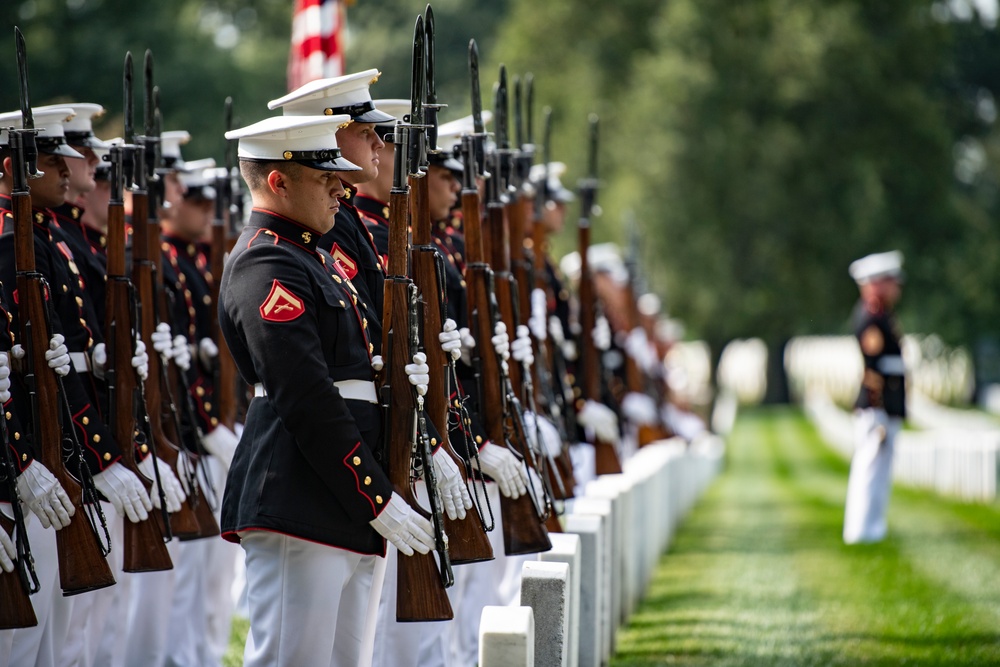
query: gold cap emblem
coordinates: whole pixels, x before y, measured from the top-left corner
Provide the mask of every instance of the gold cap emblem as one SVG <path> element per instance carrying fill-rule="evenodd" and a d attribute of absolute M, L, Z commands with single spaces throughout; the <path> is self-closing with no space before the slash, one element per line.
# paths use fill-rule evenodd
<path fill-rule="evenodd" d="M 285 151 L 283 154 L 284 159 L 288 160 L 292 159 L 293 155 L 291 151 Z"/>

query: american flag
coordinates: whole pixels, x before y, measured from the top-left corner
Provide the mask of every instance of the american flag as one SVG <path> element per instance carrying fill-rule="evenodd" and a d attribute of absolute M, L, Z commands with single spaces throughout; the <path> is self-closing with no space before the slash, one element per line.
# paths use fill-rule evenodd
<path fill-rule="evenodd" d="M 344 4 L 341 0 L 295 0 L 292 27 L 291 47 L 288 68 L 288 90 L 293 90 L 308 82 L 316 79 L 340 76 L 344 71 L 343 48 Z"/>

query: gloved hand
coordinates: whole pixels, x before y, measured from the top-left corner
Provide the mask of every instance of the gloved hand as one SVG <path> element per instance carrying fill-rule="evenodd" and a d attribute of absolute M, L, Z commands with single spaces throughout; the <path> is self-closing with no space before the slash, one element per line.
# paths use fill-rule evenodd
<path fill-rule="evenodd" d="M 371 361 L 371 366 L 376 372 L 380 372 L 384 366 L 384 361 L 382 355 L 373 355 Z"/>
<path fill-rule="evenodd" d="M 467 327 L 461 327 L 459 331 L 461 338 L 461 361 L 468 366 L 471 366 L 472 362 L 472 351 L 476 346 L 476 341 Z"/>
<path fill-rule="evenodd" d="M 417 352 L 413 357 L 413 363 L 405 366 L 404 369 L 407 375 L 410 384 L 414 386 L 420 396 L 426 395 L 429 381 L 429 367 L 426 363 L 426 354 Z"/>
<path fill-rule="evenodd" d="M 599 439 L 611 443 L 615 442 L 619 439 L 618 422 L 615 412 L 602 403 L 588 399 L 577 415 L 577 422 L 586 428 L 592 429 Z"/>
<path fill-rule="evenodd" d="M 189 371 L 191 363 L 191 353 L 187 338 L 182 335 L 177 335 L 173 337 L 172 346 L 172 358 L 179 369 L 183 371 Z"/>
<path fill-rule="evenodd" d="M 94 485 L 111 503 L 120 516 L 127 516 L 130 521 L 134 523 L 146 520 L 149 512 L 152 508 L 152 503 L 138 477 L 126 468 L 119 462 L 115 462 L 99 473 L 93 476 Z"/>
<path fill-rule="evenodd" d="M 49 348 L 44 355 L 48 365 L 57 374 L 63 377 L 69 374 L 71 360 L 65 342 L 65 337 L 61 334 L 54 334 L 50 341 Z"/>
<path fill-rule="evenodd" d="M 651 350 L 645 330 L 640 327 L 635 327 L 626 338 L 624 346 L 627 354 L 634 359 L 639 368 L 645 370 L 650 370 L 655 361 L 655 355 Z"/>
<path fill-rule="evenodd" d="M 131 363 L 136 370 L 141 380 L 145 382 L 148 377 L 148 356 L 144 342 L 137 337 L 136 342 L 135 352 L 132 358 Z"/>
<path fill-rule="evenodd" d="M 536 426 L 536 415 L 530 411 L 524 411 L 524 426 L 531 443 L 536 451 L 543 452 L 549 456 L 554 457 L 560 455 L 562 448 L 562 439 L 556 426 L 545 417 L 537 418 L 537 430 Z M 539 434 L 542 438 L 539 445 L 536 438 Z"/>
<path fill-rule="evenodd" d="M 14 562 L 18 556 L 12 538 L 0 527 L 0 568 L 3 572 L 10 573 L 14 571 Z"/>
<path fill-rule="evenodd" d="M 636 392 L 630 392 L 623 399 L 621 403 L 621 410 L 624 417 L 631 423 L 637 425 L 646 425 L 658 423 L 658 412 L 655 400 L 648 395 Z"/>
<path fill-rule="evenodd" d="M 612 336 L 611 330 L 607 318 L 603 315 L 599 315 L 595 321 L 595 325 L 592 331 L 593 342 L 598 351 L 606 351 L 610 349 Z"/>
<path fill-rule="evenodd" d="M 211 431 L 203 436 L 202 442 L 208 453 L 216 457 L 228 472 L 231 465 L 235 450 L 240 439 L 230 429 L 225 426 L 220 424 Z"/>
<path fill-rule="evenodd" d="M 11 399 L 10 389 L 11 385 L 10 375 L 11 371 L 10 364 L 10 360 L 7 352 L 0 352 L 0 405 L 5 404 Z"/>
<path fill-rule="evenodd" d="M 544 484 L 541 478 L 534 469 L 528 468 L 528 474 L 529 482 L 531 486 L 531 494 L 530 496 L 537 505 L 540 510 L 544 508 L 546 495 Z"/>
<path fill-rule="evenodd" d="M 164 361 L 168 360 L 172 357 L 173 349 L 173 337 L 170 330 L 170 325 L 166 322 L 160 322 L 151 335 L 152 345 L 155 352 L 157 352 Z"/>
<path fill-rule="evenodd" d="M 478 460 L 481 471 L 492 478 L 498 485 L 502 494 L 506 497 L 515 499 L 526 493 L 528 479 L 522 463 L 506 448 L 489 442 L 479 451 Z M 474 465 L 477 459 L 473 459 Z"/>
<path fill-rule="evenodd" d="M 497 322 L 494 329 L 494 336 L 490 339 L 498 356 L 499 355 L 503 361 L 507 361 L 510 357 L 510 348 L 509 337 L 507 332 L 506 325 L 502 322 Z"/>
<path fill-rule="evenodd" d="M 57 531 L 70 523 L 70 518 L 75 514 L 75 508 L 62 486 L 45 466 L 36 460 L 29 464 L 17 479 L 17 489 L 19 497 L 38 518 L 45 529 L 51 526 Z"/>
<path fill-rule="evenodd" d="M 532 348 L 532 344 L 528 327 L 524 325 L 518 325 L 516 331 L 516 337 L 510 346 L 510 352 L 515 361 L 525 366 L 531 366 L 534 361 Z"/>
<path fill-rule="evenodd" d="M 401 554 L 411 556 L 416 552 L 427 554 L 435 545 L 433 528 L 429 521 L 415 511 L 399 496 L 394 493 L 390 497 L 385 507 L 377 517 L 370 521 L 370 525 L 381 535 L 396 547 Z"/>
<path fill-rule="evenodd" d="M 472 500 L 458 466 L 448 453 L 441 446 L 433 456 L 433 460 L 438 490 L 441 496 L 447 516 L 453 520 L 466 518 L 466 510 L 473 508 Z"/>
<path fill-rule="evenodd" d="M 168 513 L 173 513 L 179 511 L 186 495 L 179 481 L 168 464 L 162 460 L 150 455 L 140 462 L 137 467 L 142 474 L 154 483 L 150 491 L 150 498 L 152 506 L 157 509 L 161 507 L 156 475 L 154 467 L 159 471 L 159 479 L 163 489 Z"/>
<path fill-rule="evenodd" d="M 457 361 L 462 356 L 462 335 L 458 330 L 456 322 L 449 317 L 443 324 L 442 332 L 438 336 L 442 349 L 446 354 L 450 354 L 453 361 Z"/>
<path fill-rule="evenodd" d="M 178 457 L 177 462 L 177 472 L 176 476 L 186 496 L 191 495 L 191 481 L 195 479 L 196 472 L 196 465 L 191 456 L 185 453 L 181 453 Z"/>
<path fill-rule="evenodd" d="M 219 349 L 215 342 L 209 337 L 203 337 L 198 343 L 198 357 L 202 367 L 206 370 L 212 370 L 213 360 L 219 355 Z"/>
<path fill-rule="evenodd" d="M 545 341 L 547 337 L 547 325 L 548 321 L 547 308 L 547 297 L 545 291 L 539 288 L 535 288 L 532 292 L 531 297 L 531 313 L 529 317 L 528 324 L 532 334 L 538 341 Z"/>
<path fill-rule="evenodd" d="M 553 315 L 549 319 L 549 329 L 554 341 L 560 348 L 564 357 L 569 361 L 575 361 L 577 358 L 577 349 L 574 341 L 570 340 L 566 340 L 564 331 L 561 321 L 558 317 Z"/>

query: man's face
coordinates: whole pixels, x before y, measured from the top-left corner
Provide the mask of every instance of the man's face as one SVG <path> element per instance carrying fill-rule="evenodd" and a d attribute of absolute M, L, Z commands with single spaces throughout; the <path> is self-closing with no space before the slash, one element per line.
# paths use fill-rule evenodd
<path fill-rule="evenodd" d="M 542 220 L 546 233 L 551 234 L 559 233 L 564 227 L 566 215 L 566 204 L 562 202 L 549 201 L 543 209 Z"/>
<path fill-rule="evenodd" d="M 323 234 L 333 228 L 334 218 L 340 206 L 340 197 L 346 193 L 337 172 L 325 171 L 302 166 L 289 172 L 284 179 L 287 194 L 290 217 L 320 234 Z"/>
<path fill-rule="evenodd" d="M 91 148 L 86 146 L 71 146 L 77 151 L 82 154 L 84 158 L 67 158 L 66 162 L 70 172 L 70 190 L 76 195 L 91 192 L 96 186 L 95 178 L 96 168 L 99 162 L 99 158 Z"/>
<path fill-rule="evenodd" d="M 174 229 L 177 234 L 186 240 L 195 241 L 201 240 L 211 226 L 214 216 L 214 201 L 202 198 L 188 198 L 184 197 L 178 205 L 173 221 Z"/>
<path fill-rule="evenodd" d="M 161 177 L 164 181 L 164 196 L 160 212 L 160 217 L 169 220 L 175 220 L 177 208 L 181 205 L 186 188 L 176 172 L 169 172 Z"/>
<path fill-rule="evenodd" d="M 345 174 L 353 183 L 363 183 L 372 180 L 378 176 L 379 152 L 386 144 L 377 136 L 374 123 L 362 123 L 352 122 L 346 127 L 337 131 L 337 142 L 343 156 L 358 166 L 362 167 L 362 171 L 356 171 Z"/>
<path fill-rule="evenodd" d="M 438 221 L 446 219 L 457 201 L 457 197 L 460 190 L 460 185 L 450 170 L 440 166 L 430 165 L 427 172 L 428 194 L 428 206 L 432 221 Z"/>
<path fill-rule="evenodd" d="M 37 161 L 38 170 L 44 172 L 44 176 L 29 181 L 29 187 L 33 207 L 46 208 L 54 208 L 64 204 L 70 188 L 70 171 L 67 165 L 67 160 L 60 155 L 46 154 L 39 153 Z"/>

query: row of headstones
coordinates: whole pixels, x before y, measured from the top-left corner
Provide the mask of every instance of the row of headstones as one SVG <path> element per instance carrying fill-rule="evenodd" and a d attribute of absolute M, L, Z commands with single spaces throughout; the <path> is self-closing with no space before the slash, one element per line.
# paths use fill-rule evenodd
<path fill-rule="evenodd" d="M 483 610 L 480 626 L 480 667 L 598 667 L 608 664 L 614 651 L 618 628 L 634 613 L 679 523 L 722 467 L 724 444 L 713 435 L 688 445 L 677 439 L 646 445 L 624 463 L 622 474 L 602 475 L 586 485 L 584 494 L 568 502 L 562 521 L 564 533 L 549 533 L 554 548 L 523 564 L 519 606 L 489 606 Z"/>
<path fill-rule="evenodd" d="M 966 428 L 955 414 L 961 411 L 947 411 L 948 421 L 928 421 L 925 417 L 948 409 L 923 403 L 926 399 L 910 402 L 910 406 L 919 406 L 917 410 L 910 409 L 911 421 L 922 425 L 940 424 L 920 431 L 904 430 L 896 438 L 893 461 L 893 481 L 904 485 L 933 490 L 943 495 L 964 500 L 988 502 L 996 499 L 998 467 L 1000 463 L 1000 428 L 985 429 L 978 418 L 971 416 Z M 852 457 L 854 445 L 854 425 L 851 413 L 838 408 L 826 394 L 817 392 L 810 395 L 805 403 L 807 413 L 825 440 L 847 458 Z"/>

